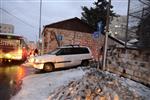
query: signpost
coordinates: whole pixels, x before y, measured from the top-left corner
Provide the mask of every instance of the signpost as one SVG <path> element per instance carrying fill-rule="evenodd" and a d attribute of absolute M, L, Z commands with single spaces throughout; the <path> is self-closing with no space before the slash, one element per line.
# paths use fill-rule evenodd
<path fill-rule="evenodd" d="M 106 66 L 106 62 L 107 48 L 107 44 L 109 31 L 109 27 L 110 17 L 110 10 L 111 0 L 109 0 L 109 2 L 107 6 L 107 15 L 106 28 L 105 40 L 104 45 L 104 49 L 103 62 L 103 69 L 104 71 Z"/>

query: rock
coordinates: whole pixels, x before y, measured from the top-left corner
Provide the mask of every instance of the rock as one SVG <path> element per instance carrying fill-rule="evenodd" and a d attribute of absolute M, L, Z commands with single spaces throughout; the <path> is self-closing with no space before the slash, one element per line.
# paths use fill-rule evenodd
<path fill-rule="evenodd" d="M 87 96 L 90 96 L 92 92 L 91 93 L 91 89 L 86 89 L 85 92 Z"/>
<path fill-rule="evenodd" d="M 96 94 L 100 94 L 102 90 L 101 88 L 96 88 L 95 91 Z"/>
<path fill-rule="evenodd" d="M 115 95 L 113 100 L 120 100 L 118 95 L 117 94 Z"/>
<path fill-rule="evenodd" d="M 107 100 L 105 96 L 101 96 L 100 95 L 99 100 Z"/>
<path fill-rule="evenodd" d="M 91 100 L 91 96 L 89 95 L 87 95 L 85 100 Z"/>

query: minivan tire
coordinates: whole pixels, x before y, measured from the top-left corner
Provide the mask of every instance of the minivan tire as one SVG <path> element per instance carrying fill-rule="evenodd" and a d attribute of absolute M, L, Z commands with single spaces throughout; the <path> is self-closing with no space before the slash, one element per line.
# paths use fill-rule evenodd
<path fill-rule="evenodd" d="M 54 65 L 51 63 L 45 63 L 43 69 L 44 71 L 49 72 L 53 71 L 54 69 Z"/>
<path fill-rule="evenodd" d="M 89 61 L 87 60 L 83 60 L 81 64 L 83 66 L 88 66 L 89 65 Z"/>

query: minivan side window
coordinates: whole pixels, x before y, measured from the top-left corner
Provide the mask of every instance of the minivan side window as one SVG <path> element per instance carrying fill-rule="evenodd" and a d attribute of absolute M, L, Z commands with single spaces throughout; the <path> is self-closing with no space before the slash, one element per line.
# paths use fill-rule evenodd
<path fill-rule="evenodd" d="M 89 53 L 89 50 L 86 48 L 62 48 L 59 52 L 58 51 L 56 55 L 67 55 L 80 54 L 85 54 Z"/>
<path fill-rule="evenodd" d="M 79 50 L 78 50 L 80 54 L 85 54 L 89 53 L 89 50 L 86 48 L 79 48 Z"/>
<path fill-rule="evenodd" d="M 72 48 L 71 53 L 72 54 L 85 54 L 89 53 L 89 50 L 86 48 Z"/>
<path fill-rule="evenodd" d="M 71 48 L 62 48 L 59 52 L 58 51 L 56 55 L 70 55 L 71 53 Z"/>

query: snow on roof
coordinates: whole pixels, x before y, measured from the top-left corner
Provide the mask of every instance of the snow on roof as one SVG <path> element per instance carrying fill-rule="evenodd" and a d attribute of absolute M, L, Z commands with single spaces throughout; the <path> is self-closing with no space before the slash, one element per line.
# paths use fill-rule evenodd
<path fill-rule="evenodd" d="M 127 42 L 129 43 L 135 43 L 139 41 L 135 38 L 136 39 L 132 39 Z"/>

